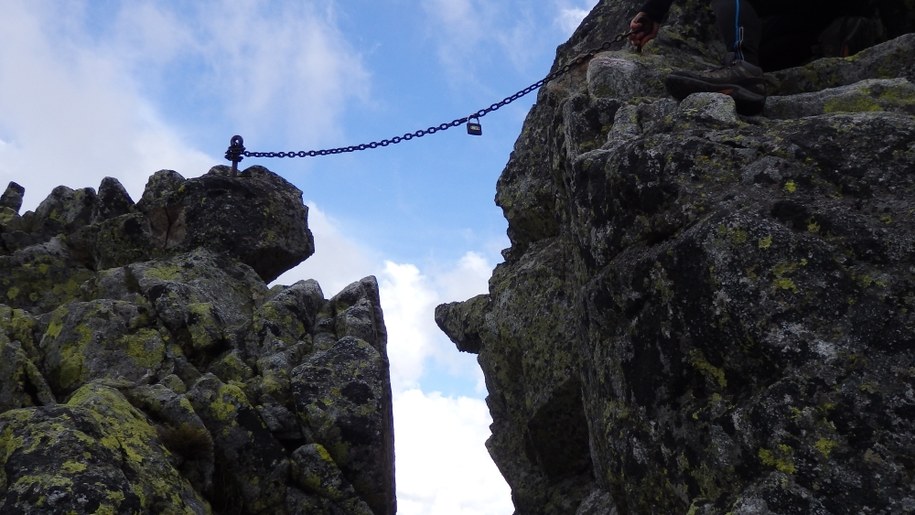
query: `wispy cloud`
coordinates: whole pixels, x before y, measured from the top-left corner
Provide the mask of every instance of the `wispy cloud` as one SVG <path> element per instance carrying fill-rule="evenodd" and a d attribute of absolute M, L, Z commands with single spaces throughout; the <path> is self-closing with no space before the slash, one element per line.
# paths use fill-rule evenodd
<path fill-rule="evenodd" d="M 595 0 L 585 1 L 579 0 L 575 1 L 567 0 L 555 0 L 557 14 L 555 17 L 555 24 L 569 37 L 581 23 L 584 18 L 592 10 L 595 5 Z"/>
<path fill-rule="evenodd" d="M 331 2 L 296 2 L 211 0 L 195 2 L 180 12 L 175 12 L 173 5 L 150 2 L 132 7 L 117 19 L 117 29 L 109 47 L 133 66 L 165 65 L 192 70 L 198 82 L 186 85 L 188 100 L 231 107 L 223 114 L 238 131 L 292 138 L 299 142 L 324 143 L 341 134 L 340 119 L 350 100 L 367 101 L 370 77 L 358 52 L 338 29 Z M 132 56 L 155 56 L 155 62 L 131 62 Z M 159 82 L 172 80 L 164 69 L 160 69 Z"/>
<path fill-rule="evenodd" d="M 4 44 L 0 46 L 0 136 L 8 143 L 0 149 L 0 178 L 14 180 L 26 187 L 25 208 L 35 207 L 56 185 L 63 184 L 73 187 L 95 186 L 106 175 L 118 176 L 132 194 L 137 195 L 151 172 L 163 167 L 161 157 L 151 155 L 151 149 L 163 150 L 171 159 L 168 163 L 173 166 L 185 165 L 204 172 L 213 161 L 202 153 L 181 144 L 179 137 L 164 126 L 152 107 L 137 92 L 137 85 L 117 62 L 84 46 L 89 39 L 71 20 L 64 24 L 57 21 L 59 16 L 68 16 L 47 8 L 47 3 L 6 2 L 0 22 L 0 33 L 4 34 Z"/>
<path fill-rule="evenodd" d="M 90 17 L 89 3 L 63 2 L 32 2 L 6 1 L 0 27 L 5 42 L 0 47 L 0 137 L 6 144 L 0 147 L 0 178 L 19 181 L 27 190 L 25 208 L 34 207 L 54 187 L 62 183 L 73 187 L 95 186 L 106 175 L 118 176 L 132 195 L 139 195 L 148 175 L 161 168 L 172 168 L 187 176 L 197 176 L 223 160 L 194 148 L 187 142 L 189 133 L 204 130 L 218 134 L 220 144 L 235 131 L 269 135 L 273 143 L 324 143 L 341 135 L 341 120 L 349 101 L 368 97 L 370 78 L 359 57 L 334 24 L 333 10 L 315 3 L 202 1 L 189 4 L 148 2 L 114 4 L 115 13 L 102 20 Z M 173 123 L 166 126 L 161 109 L 167 109 Z M 200 119 L 200 112 L 212 115 L 211 119 Z M 195 115 L 183 112 L 193 104 Z"/>
<path fill-rule="evenodd" d="M 506 63 L 515 71 L 528 72 L 537 52 L 533 49 L 541 49 L 549 38 L 543 38 L 544 34 L 555 31 L 556 27 L 538 25 L 537 10 L 545 9 L 544 5 L 517 0 L 502 2 L 491 2 L 483 0 L 431 0 L 422 4 L 428 20 L 430 36 L 443 67 L 457 87 L 474 82 L 474 75 L 483 69 L 501 69 L 506 72 Z"/>

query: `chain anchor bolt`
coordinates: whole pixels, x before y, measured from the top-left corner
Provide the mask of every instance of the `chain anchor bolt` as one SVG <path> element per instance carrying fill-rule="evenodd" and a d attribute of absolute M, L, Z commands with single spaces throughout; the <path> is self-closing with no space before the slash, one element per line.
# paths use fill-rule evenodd
<path fill-rule="evenodd" d="M 239 135 L 234 135 L 230 140 L 230 144 L 224 157 L 232 162 L 231 172 L 234 177 L 238 174 L 238 164 L 242 159 L 245 152 L 245 148 L 243 142 L 243 138 Z"/>

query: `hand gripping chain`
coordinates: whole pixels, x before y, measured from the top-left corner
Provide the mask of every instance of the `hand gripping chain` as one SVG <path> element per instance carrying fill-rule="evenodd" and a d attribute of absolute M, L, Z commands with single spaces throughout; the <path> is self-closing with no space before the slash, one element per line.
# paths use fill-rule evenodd
<path fill-rule="evenodd" d="M 468 123 L 468 134 L 479 135 L 483 132 L 479 119 L 537 90 L 547 83 L 568 73 L 573 69 L 593 58 L 596 54 L 609 50 L 612 45 L 624 41 L 633 31 L 627 31 L 604 43 L 599 47 L 578 56 L 542 79 L 488 107 L 479 110 L 469 115 L 423 129 L 405 133 L 399 136 L 361 144 L 320 150 L 297 151 L 261 152 L 247 151 L 243 144 L 243 137 L 236 135 L 232 137 L 225 157 L 232 162 L 232 170 L 237 174 L 237 164 L 245 157 L 272 158 L 300 158 L 333 155 L 379 148 L 419 138 Z"/>

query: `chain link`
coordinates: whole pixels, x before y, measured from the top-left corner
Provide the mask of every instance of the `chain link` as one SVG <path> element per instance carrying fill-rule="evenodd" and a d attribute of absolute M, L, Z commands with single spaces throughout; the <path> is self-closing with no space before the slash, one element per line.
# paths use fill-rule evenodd
<path fill-rule="evenodd" d="M 244 150 L 240 136 L 233 137 L 232 144 L 226 154 L 226 158 L 233 161 L 233 166 L 245 156 L 259 158 L 300 158 L 335 155 L 385 147 L 429 135 L 462 125 L 473 119 L 479 119 L 539 89 L 545 84 L 566 74 L 586 61 L 591 59 L 598 53 L 609 50 L 612 45 L 624 41 L 632 32 L 628 31 L 617 35 L 614 39 L 604 42 L 601 46 L 586 53 L 579 55 L 542 79 L 488 107 L 481 109 L 470 115 L 423 129 L 405 133 L 399 136 L 361 144 L 320 150 L 266 152 L 250 151 Z"/>

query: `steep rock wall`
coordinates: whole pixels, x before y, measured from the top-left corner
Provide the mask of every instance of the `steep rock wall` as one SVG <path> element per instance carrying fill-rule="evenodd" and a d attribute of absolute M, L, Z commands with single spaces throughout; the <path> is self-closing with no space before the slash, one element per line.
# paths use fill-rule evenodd
<path fill-rule="evenodd" d="M 769 74 L 770 97 L 762 117 L 739 117 L 729 96 L 696 94 L 678 104 L 663 93 L 663 76 L 672 69 L 708 67 L 721 52 L 706 2 L 686 1 L 675 7 L 659 38 L 640 54 L 625 50 L 605 52 L 542 89 L 498 185 L 496 199 L 508 220 L 511 245 L 490 279 L 489 294 L 437 307 L 436 320 L 462 351 L 477 352 L 486 380 L 493 423 L 488 449 L 511 487 L 516 513 L 907 513 L 915 507 L 915 214 L 915 34 L 903 35 L 847 59 L 822 59 L 805 66 Z M 557 56 L 557 67 L 622 32 L 639 3 L 607 0 L 598 5 Z"/>
<path fill-rule="evenodd" d="M 116 179 L 105 178 L 98 190 L 59 187 L 34 211 L 20 216 L 23 188 L 11 183 L 0 202 L 0 513 L 394 513 L 393 430 L 385 329 L 376 280 L 368 276 L 328 300 L 315 280 L 270 288 L 265 284 L 314 253 L 314 246 L 300 190 L 261 166 L 234 175 L 227 167 L 217 167 L 193 180 L 166 169 L 151 176 L 141 200 L 135 205 Z"/>

